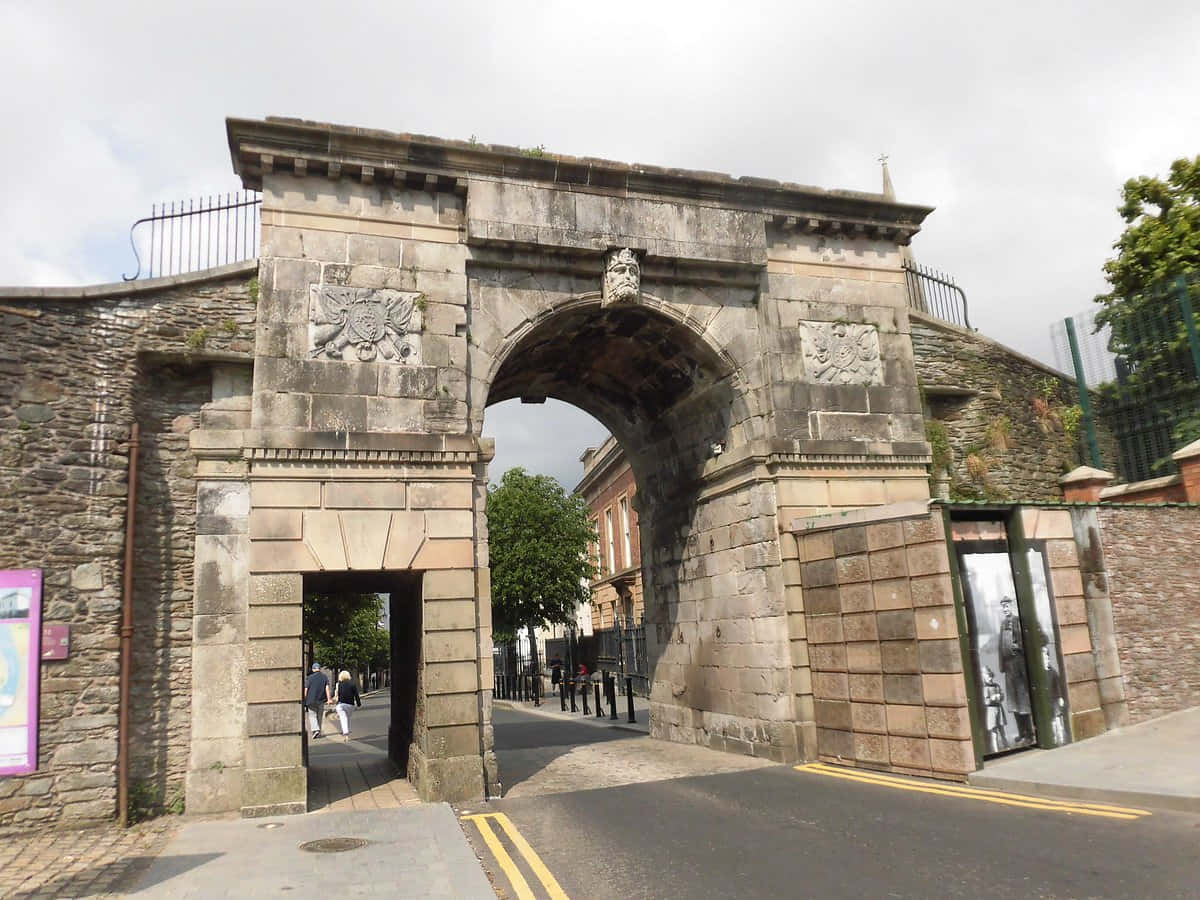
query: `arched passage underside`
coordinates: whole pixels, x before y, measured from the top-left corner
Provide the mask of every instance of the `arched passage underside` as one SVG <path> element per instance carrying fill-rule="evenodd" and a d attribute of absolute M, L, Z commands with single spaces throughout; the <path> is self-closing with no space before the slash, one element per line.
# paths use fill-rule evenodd
<path fill-rule="evenodd" d="M 488 396 L 488 405 L 514 398 L 538 400 L 550 397 L 568 402 L 592 414 L 618 435 L 629 439 L 635 431 L 659 421 L 691 395 L 704 393 L 731 375 L 729 368 L 687 326 L 642 306 L 603 308 L 596 302 L 556 313 L 532 328 L 507 355 L 494 380 Z"/>

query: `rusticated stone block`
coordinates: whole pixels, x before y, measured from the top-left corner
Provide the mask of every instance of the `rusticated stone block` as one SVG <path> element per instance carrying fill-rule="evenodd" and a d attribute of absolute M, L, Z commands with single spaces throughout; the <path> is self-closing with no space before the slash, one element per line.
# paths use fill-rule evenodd
<path fill-rule="evenodd" d="M 837 579 L 839 584 L 852 584 L 870 581 L 871 576 L 866 553 L 836 558 Z"/>
<path fill-rule="evenodd" d="M 930 739 L 929 744 L 930 760 L 932 768 L 936 771 L 957 774 L 965 774 L 976 770 L 973 746 L 969 739 L 957 740 L 948 740 Z"/>
<path fill-rule="evenodd" d="M 848 731 L 852 729 L 851 718 L 851 704 L 847 701 L 818 700 L 814 704 L 815 720 L 819 728 L 830 728 Z"/>
<path fill-rule="evenodd" d="M 841 643 L 817 645 L 808 644 L 808 652 L 812 668 L 817 671 L 846 671 L 847 665 L 846 645 Z"/>
<path fill-rule="evenodd" d="M 912 610 L 899 610 L 881 611 L 876 613 L 878 636 L 881 641 L 904 640 L 916 637 L 916 630 L 914 616 Z"/>
<path fill-rule="evenodd" d="M 838 573 L 837 564 L 834 559 L 830 558 L 801 563 L 802 586 L 805 590 L 838 584 Z"/>
<path fill-rule="evenodd" d="M 909 591 L 910 585 L 908 578 L 901 578 L 876 582 L 872 585 L 874 606 L 877 610 L 904 609 L 912 608 L 912 599 Z"/>
<path fill-rule="evenodd" d="M 971 736 L 969 714 L 966 707 L 945 707 L 927 706 L 925 710 L 926 725 L 929 735 L 934 738 L 961 739 L 969 740 Z"/>
<path fill-rule="evenodd" d="M 879 673 L 882 669 L 880 643 L 873 641 L 846 643 L 846 669 L 852 673 Z"/>
<path fill-rule="evenodd" d="M 857 584 L 842 585 L 838 590 L 840 597 L 840 610 L 846 613 L 865 612 L 875 608 L 872 583 L 867 582 Z"/>
<path fill-rule="evenodd" d="M 912 605 L 916 607 L 929 606 L 942 606 L 953 605 L 954 600 L 951 580 L 948 573 L 913 578 L 909 583 L 912 601 Z"/>
<path fill-rule="evenodd" d="M 824 559 L 831 559 L 834 555 L 832 534 L 828 531 L 821 531 L 816 533 L 804 534 L 801 541 L 801 554 L 800 558 L 802 562 L 809 562 Z"/>
<path fill-rule="evenodd" d="M 812 615 L 832 614 L 837 613 L 842 609 L 838 587 L 812 587 L 803 589 L 804 607 L 807 614 Z"/>
<path fill-rule="evenodd" d="M 818 753 L 822 756 L 837 759 L 854 759 L 854 753 L 853 736 L 850 732 L 817 727 L 817 745 Z"/>
<path fill-rule="evenodd" d="M 929 740 L 922 738 L 916 738 L 891 735 L 889 739 L 889 752 L 890 760 L 893 764 L 913 769 L 928 771 L 931 767 Z"/>
<path fill-rule="evenodd" d="M 908 736 L 923 737 L 927 735 L 924 707 L 917 705 L 908 705 L 890 704 L 886 706 L 887 729 L 890 734 Z"/>
<path fill-rule="evenodd" d="M 864 613 L 848 614 L 841 617 L 844 638 L 846 642 L 875 641 L 879 636 L 876 625 L 876 613 Z"/>
<path fill-rule="evenodd" d="M 890 704 L 894 703 L 915 705 L 922 702 L 923 696 L 921 675 L 902 675 L 888 674 L 883 676 L 883 692 L 885 701 Z"/>
<path fill-rule="evenodd" d="M 906 578 L 908 574 L 906 551 L 902 546 L 897 548 L 874 551 L 869 554 L 870 572 L 871 579 L 877 582 L 892 579 Z"/>
<path fill-rule="evenodd" d="M 869 551 L 877 551 L 902 546 L 904 542 L 903 523 L 899 521 L 873 523 L 866 526 L 868 547 Z"/>
<path fill-rule="evenodd" d="M 924 674 L 920 676 L 926 705 L 933 706 L 966 706 L 967 701 L 966 686 L 963 673 L 957 674 Z"/>
<path fill-rule="evenodd" d="M 927 640 L 919 642 L 919 654 L 921 671 L 935 673 L 949 673 L 962 671 L 960 648 L 957 639 L 947 640 Z"/>
<path fill-rule="evenodd" d="M 887 733 L 887 707 L 880 703 L 865 703 L 855 702 L 850 704 L 853 730 L 860 732 Z"/>
<path fill-rule="evenodd" d="M 841 528 L 832 532 L 834 553 L 838 558 L 866 552 L 867 548 L 867 535 L 865 526 L 855 526 L 857 527 Z"/>
<path fill-rule="evenodd" d="M 886 734 L 876 733 L 854 733 L 854 759 L 860 762 L 882 766 L 887 764 L 889 760 L 889 739 Z"/>
<path fill-rule="evenodd" d="M 815 699 L 840 700 L 849 700 L 848 682 L 846 673 L 826 672 L 814 672 L 812 677 L 813 683 L 813 695 Z"/>
<path fill-rule="evenodd" d="M 883 675 L 871 673 L 850 673 L 848 677 L 848 684 L 851 700 L 858 701 L 880 703 L 884 700 Z"/>
<path fill-rule="evenodd" d="M 916 640 L 881 641 L 881 649 L 882 665 L 884 673 L 916 673 L 920 671 L 918 644 Z"/>
<path fill-rule="evenodd" d="M 909 573 L 914 576 L 919 576 L 940 573 L 948 573 L 950 569 L 946 546 L 942 543 L 934 544 L 910 545 L 907 549 L 907 562 Z"/>
<path fill-rule="evenodd" d="M 809 645 L 817 644 L 836 643 L 844 641 L 843 622 L 842 615 L 807 615 L 807 628 Z"/>

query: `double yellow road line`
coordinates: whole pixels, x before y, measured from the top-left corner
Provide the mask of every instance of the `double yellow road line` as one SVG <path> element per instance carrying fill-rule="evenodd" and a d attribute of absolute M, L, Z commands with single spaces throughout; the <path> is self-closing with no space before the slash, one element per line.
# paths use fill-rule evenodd
<path fill-rule="evenodd" d="M 537 896 L 531 888 L 520 868 L 492 826 L 492 822 L 496 823 L 539 882 L 551 900 L 568 900 L 567 896 L 550 871 L 507 816 L 501 813 L 463 815 L 462 820 L 473 822 L 479 830 L 481 836 L 507 878 L 519 900 L 537 900 Z"/>
<path fill-rule="evenodd" d="M 797 771 L 901 790 L 986 802 L 1002 805 L 1123 820 L 1134 820 L 1151 815 L 1150 811 L 1103 804 L 1059 800 L 974 788 L 954 783 L 927 783 L 864 769 L 853 769 L 818 763 L 795 766 Z"/>

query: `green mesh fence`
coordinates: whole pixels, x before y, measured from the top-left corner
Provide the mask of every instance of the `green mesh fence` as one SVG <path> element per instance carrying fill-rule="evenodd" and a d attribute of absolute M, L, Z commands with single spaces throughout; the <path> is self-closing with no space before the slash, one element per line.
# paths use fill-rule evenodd
<path fill-rule="evenodd" d="M 1136 481 L 1174 473 L 1171 453 L 1200 436 L 1200 323 L 1195 312 L 1200 306 L 1200 273 L 1190 273 L 1162 282 L 1149 291 L 1108 309 L 1100 308 L 1068 318 L 1052 330 L 1061 367 L 1076 374 L 1088 445 L 1086 456 L 1093 466 L 1115 465 L 1123 481 Z M 1097 426 L 1109 433 L 1115 442 L 1116 460 L 1101 461 L 1097 439 Z"/>

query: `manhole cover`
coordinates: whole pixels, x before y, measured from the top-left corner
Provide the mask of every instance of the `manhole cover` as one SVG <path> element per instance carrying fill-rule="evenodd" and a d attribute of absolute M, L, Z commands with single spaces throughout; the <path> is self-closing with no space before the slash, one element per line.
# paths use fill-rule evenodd
<path fill-rule="evenodd" d="M 365 839 L 344 837 L 322 839 L 301 843 L 298 848 L 305 851 L 320 853 L 334 853 L 348 851 L 366 846 L 369 842 Z"/>

